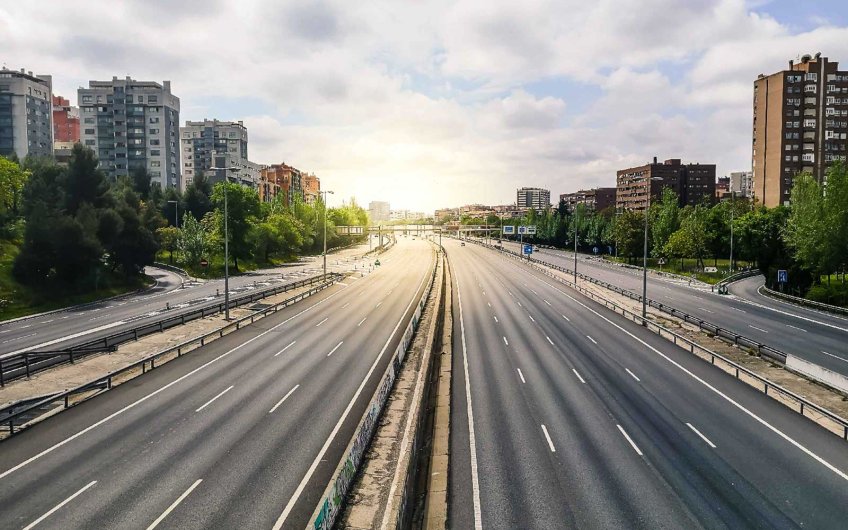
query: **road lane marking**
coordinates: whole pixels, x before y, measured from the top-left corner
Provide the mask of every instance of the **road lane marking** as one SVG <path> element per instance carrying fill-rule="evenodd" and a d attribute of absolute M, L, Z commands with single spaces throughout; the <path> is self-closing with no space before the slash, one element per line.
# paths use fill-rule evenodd
<path fill-rule="evenodd" d="M 712 385 L 668 356 L 616 323 L 558 287 L 540 278 L 535 279 L 551 287 L 625 334 L 674 366 L 704 386 L 748 416 L 828 469 L 844 480 L 848 482 L 848 474 L 842 471 L 812 451 L 741 404 L 722 392 Z M 4 478 L 0 474 L 0 479 Z"/>
<path fill-rule="evenodd" d="M 269 414 L 274 412 L 279 406 L 298 389 L 300 385 L 298 384 L 297 384 L 287 393 L 270 409 Z"/>
<path fill-rule="evenodd" d="M 538 292 L 531 288 L 530 290 L 536 295 L 538 296 L 539 294 Z"/>
<path fill-rule="evenodd" d="M 622 426 L 617 424 L 617 427 L 622 434 L 626 439 L 635 451 L 639 456 L 643 456 L 643 454 L 627 433 L 622 427 Z"/>
<path fill-rule="evenodd" d="M 503 340 L 506 346 L 509 346 L 509 344 L 507 339 L 504 335 L 503 338 Z"/>
<path fill-rule="evenodd" d="M 694 432 L 704 441 L 712 448 L 715 449 L 716 447 L 712 442 L 697 429 L 690 423 L 687 422 L 686 425 Z"/>
<path fill-rule="evenodd" d="M 848 359 L 843 358 L 828 352 L 822 350 L 821 353 L 835 358 L 844 362 L 848 362 Z"/>
<path fill-rule="evenodd" d="M 20 326 L 16 329 L 24 329 L 28 328 L 32 326 L 32 324 L 27 324 L 29 325 Z"/>
<path fill-rule="evenodd" d="M 360 327 L 362 323 L 364 323 L 367 318 L 367 317 L 363 318 L 357 325 L 357 327 Z"/>
<path fill-rule="evenodd" d="M 580 381 L 581 383 L 585 384 L 586 382 L 577 371 L 576 369 L 571 369 Z"/>
<path fill-rule="evenodd" d="M 745 310 L 739 308 L 733 307 L 731 305 L 731 309 L 738 311 L 738 312 L 747 313 Z"/>
<path fill-rule="evenodd" d="M 544 300 L 545 303 L 549 306 L 551 306 L 551 304 L 548 300 Z"/>
<path fill-rule="evenodd" d="M 637 382 L 641 382 L 641 380 L 631 371 L 627 368 L 625 368 L 625 369 L 629 375 L 631 375 Z"/>
<path fill-rule="evenodd" d="M 803 332 L 807 332 L 807 330 L 802 328 L 787 324 L 786 325 L 787 327 Z"/>
<path fill-rule="evenodd" d="M 272 530 L 280 530 L 297 502 L 299 498 L 318 466 L 322 462 L 327 451 L 353 407 L 396 334 L 409 310 L 416 301 L 416 295 L 429 275 L 425 274 L 416 288 L 415 293 L 391 333 L 387 340 L 363 379 L 331 432 L 300 482 L 296 489 L 273 526 Z"/>
<path fill-rule="evenodd" d="M 544 424 L 542 424 L 541 427 L 548 444 L 551 451 L 555 453 L 556 451 L 550 436 Z"/>
<path fill-rule="evenodd" d="M 589 340 L 595 344 L 597 344 L 596 340 L 591 337 L 592 336 L 587 335 L 587 337 Z"/>
<path fill-rule="evenodd" d="M 283 321 L 223 353 L 171 382 L 144 396 L 91 425 L 53 445 L 7 470 L 0 474 L 1 480 L 10 474 L 59 448 L 133 408 L 193 375 L 205 368 L 237 351 L 245 346 L 276 330 L 291 321 L 308 312 L 345 291 L 339 290 Z"/>
<path fill-rule="evenodd" d="M 563 319 L 564 318 L 566 321 L 570 322 L 570 320 L 567 316 L 563 315 L 561 315 Z"/>
<path fill-rule="evenodd" d="M 521 305 L 520 301 L 515 302 L 519 305 L 518 306 L 523 308 L 522 303 Z"/>
<path fill-rule="evenodd" d="M 522 372 L 520 368 L 517 369 L 519 375 L 522 382 L 522 383 L 526 383 L 525 379 Z"/>
<path fill-rule="evenodd" d="M 701 307 L 696 308 L 703 311 L 704 311 L 713 315 L 714 311 Z"/>
<path fill-rule="evenodd" d="M 4 344 L 7 343 L 21 340 L 32 337 L 37 335 L 39 333 L 35 332 L 37 333 L 33 333 L 17 337 L 0 342 L 0 344 Z"/>
<path fill-rule="evenodd" d="M 44 324 L 53 322 L 56 319 L 51 319 L 49 320 L 43 321 L 40 323 Z"/>
<path fill-rule="evenodd" d="M 195 412 L 199 412 L 205 408 L 213 402 L 222 396 L 234 387 L 234 385 L 231 385 L 226 389 L 218 394 L 198 408 Z"/>
<path fill-rule="evenodd" d="M 529 317 L 531 321 L 535 323 L 535 319 L 531 316 L 533 315 L 528 314 Z"/>
<path fill-rule="evenodd" d="M 349 306 L 350 304 L 350 302 L 348 302 L 344 304 L 341 309 L 343 309 Z"/>
<path fill-rule="evenodd" d="M 198 479 L 163 512 L 151 525 L 147 527 L 147 530 L 152 530 L 158 526 L 188 495 L 202 482 L 202 479 Z"/>
<path fill-rule="evenodd" d="M 553 341 L 551 340 L 549 336 L 546 336 L 546 338 L 551 345 L 554 345 Z"/>
<path fill-rule="evenodd" d="M 22 529 L 25 530 L 29 530 L 33 528 L 65 505 L 97 483 L 97 481 L 93 481 L 88 484 L 63 501 Z"/>
<path fill-rule="evenodd" d="M 490 303 L 488 302 L 487 301 L 487 306 L 491 308 L 492 307 Z"/>
<path fill-rule="evenodd" d="M 327 321 L 329 317 L 327 317 L 320 321 L 315 327 L 319 327 L 320 326 Z"/>
<path fill-rule="evenodd" d="M 327 355 L 327 357 L 331 356 L 343 343 L 343 341 L 340 341 Z"/>
<path fill-rule="evenodd" d="M 382 304 L 383 303 L 382 301 L 378 303 L 375 307 L 375 309 L 379 308 Z"/>
<path fill-rule="evenodd" d="M 274 356 L 274 357 L 278 356 L 296 343 L 298 341 L 294 340 L 296 341 L 293 341 L 281 350 L 277 352 Z"/>
<path fill-rule="evenodd" d="M 18 354 L 38 349 L 68 340 L 73 339 L 93 333 L 125 324 L 123 320 L 119 321 L 83 331 L 70 335 L 62 337 L 38 344 L 4 354 L 0 358 Z M 61 318 L 65 319 L 71 315 L 69 315 Z"/>
<path fill-rule="evenodd" d="M 497 317 L 493 315 L 493 318 L 496 323 L 500 322 L 499 321 Z"/>
<path fill-rule="evenodd" d="M 768 333 L 768 331 L 764 329 L 754 326 L 749 324 L 749 327 L 762 332 L 767 333 Z"/>

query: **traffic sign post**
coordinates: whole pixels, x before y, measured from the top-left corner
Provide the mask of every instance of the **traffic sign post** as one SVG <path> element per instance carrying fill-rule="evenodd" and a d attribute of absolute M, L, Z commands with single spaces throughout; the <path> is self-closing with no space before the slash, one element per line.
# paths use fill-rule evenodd
<path fill-rule="evenodd" d="M 528 255 L 532 254 L 532 245 L 530 244 L 524 244 L 523 247 L 523 252 L 524 254 L 530 256 Z"/>

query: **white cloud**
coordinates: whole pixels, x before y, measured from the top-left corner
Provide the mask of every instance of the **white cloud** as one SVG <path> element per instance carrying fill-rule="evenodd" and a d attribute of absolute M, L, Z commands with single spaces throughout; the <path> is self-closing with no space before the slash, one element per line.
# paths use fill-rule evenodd
<path fill-rule="evenodd" d="M 581 187 L 613 184 L 616 169 L 658 157 L 718 163 L 720 173 L 750 167 L 751 85 L 757 74 L 776 71 L 797 54 L 821 51 L 834 60 L 848 60 L 848 28 L 825 24 L 799 35 L 767 14 L 770 6 L 736 0 L 601 0 L 449 1 L 422 2 L 318 0 L 189 1 L 139 0 L 124 2 L 89 0 L 84 8 L 57 0 L 50 2 L 5 2 L 0 5 L 0 47 L 5 65 L 53 74 L 55 91 L 75 101 L 76 88 L 90 80 L 129 75 L 137 79 L 170 80 L 183 105 L 182 120 L 209 117 L 243 118 L 249 129 L 251 158 L 261 163 L 287 162 L 316 173 L 342 199 L 355 194 L 361 202 L 384 198 L 401 208 L 426 209 L 468 202 L 511 203 L 515 188 L 525 185 L 549 186 L 554 195 Z M 565 93 L 536 92 L 533 84 L 554 78 L 564 80 Z M 598 96 L 584 97 L 574 92 L 585 86 Z"/>

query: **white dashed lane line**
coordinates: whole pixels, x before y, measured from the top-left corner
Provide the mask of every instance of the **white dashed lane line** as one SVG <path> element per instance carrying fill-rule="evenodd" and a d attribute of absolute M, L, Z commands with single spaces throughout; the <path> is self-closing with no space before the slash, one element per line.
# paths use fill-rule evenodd
<path fill-rule="evenodd" d="M 597 344 L 597 341 L 590 336 L 588 334 L 587 337 L 592 343 Z"/>
<path fill-rule="evenodd" d="M 686 425 L 705 442 L 712 448 L 715 449 L 716 447 L 712 442 L 697 429 L 690 423 L 687 422 Z"/>
<path fill-rule="evenodd" d="M 637 382 L 641 382 L 641 380 L 630 370 L 626 368 L 627 373 L 634 378 Z"/>
<path fill-rule="evenodd" d="M 617 427 L 621 433 L 629 443 L 631 446 L 639 456 L 642 456 L 643 454 L 636 444 L 634 442 L 627 433 L 622 427 L 622 426 L 617 424 Z"/>
<path fill-rule="evenodd" d="M 544 424 L 542 424 L 541 427 L 548 444 L 551 451 L 552 452 L 556 452 L 556 450 L 553 443 L 551 438 Z"/>
<path fill-rule="evenodd" d="M 522 382 L 522 383 L 526 383 L 525 379 L 522 372 L 520 368 L 518 369 L 517 370 L 518 374 Z"/>
<path fill-rule="evenodd" d="M 576 376 L 580 381 L 583 384 L 587 383 L 586 382 L 576 370 L 577 369 L 572 369 L 572 370 Z"/>
<path fill-rule="evenodd" d="M 768 331 L 764 329 L 754 326 L 749 324 L 749 327 L 762 332 L 764 333 L 768 333 Z"/>

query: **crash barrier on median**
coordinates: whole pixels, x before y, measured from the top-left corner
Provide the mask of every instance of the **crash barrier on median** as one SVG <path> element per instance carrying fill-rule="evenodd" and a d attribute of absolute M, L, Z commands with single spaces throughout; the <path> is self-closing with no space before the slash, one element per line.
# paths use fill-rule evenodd
<path fill-rule="evenodd" d="M 805 306 L 823 311 L 841 314 L 848 315 L 848 308 L 833 305 L 814 301 L 786 294 L 770 289 L 764 285 L 759 287 L 759 291 L 771 297 L 779 299 L 799 305 Z"/>
<path fill-rule="evenodd" d="M 727 287 L 729 284 L 746 278 L 760 275 L 762 273 L 757 269 L 751 269 L 749 270 L 739 272 L 722 279 L 714 285 L 711 289 L 714 293 L 717 290 L 719 294 L 728 294 Z"/>
<path fill-rule="evenodd" d="M 813 421 L 848 442 L 848 420 L 767 379 L 723 356 L 663 326 L 641 316 L 566 279 L 554 274 L 545 268 L 561 269 L 547 264 L 541 265 L 530 261 L 529 266 L 555 280 L 574 289 L 598 303 L 638 324 L 709 362 L 726 373 L 771 397 L 773 399 Z M 511 258 L 526 262 L 524 258 L 510 252 L 506 252 Z"/>
<path fill-rule="evenodd" d="M 342 275 L 329 273 L 324 281 L 304 292 L 233 321 L 217 329 L 200 336 L 185 341 L 155 353 L 129 365 L 84 384 L 57 394 L 22 405 L 14 404 L 0 409 L 0 428 L 7 430 L 9 434 L 14 434 L 32 425 L 28 418 L 57 405 L 65 409 L 83 402 L 113 387 L 154 369 L 165 362 L 181 356 L 254 322 L 287 307 L 327 288 L 341 280 Z"/>
<path fill-rule="evenodd" d="M 154 333 L 159 333 L 176 326 L 201 318 L 224 312 L 226 304 L 223 301 L 167 317 L 132 328 L 66 348 L 48 351 L 27 351 L 14 354 L 0 355 L 0 386 L 5 386 L 6 382 L 19 377 L 29 377 L 34 373 L 51 367 L 57 364 L 68 362 L 73 363 L 80 358 L 93 353 L 113 351 L 118 345 L 135 340 Z M 291 283 L 255 291 L 229 300 L 229 307 L 233 308 L 252 303 L 264 298 L 321 282 L 327 279 L 338 279 L 343 276 L 338 273 L 328 273 L 326 277 L 322 274 Z"/>
<path fill-rule="evenodd" d="M 734 345 L 747 348 L 754 351 L 760 356 L 784 365 L 787 353 L 711 323 L 705 320 L 649 298 L 646 302 L 648 306 L 697 326 L 701 331 L 705 331 L 719 339 Z M 597 285 L 638 302 L 642 302 L 642 296 L 638 294 L 584 274 L 578 272 L 577 277 L 581 279 Z M 476 244 L 502 252 L 533 264 L 541 264 L 547 267 L 569 274 L 574 274 L 573 269 L 552 264 L 532 258 L 522 257 L 514 252 L 475 241 Z"/>
<path fill-rule="evenodd" d="M 807 377 L 848 394 L 848 378 L 844 375 L 789 354 L 787 357 L 786 367 Z"/>
<path fill-rule="evenodd" d="M 354 431 L 354 435 L 343 454 L 344 455 L 311 518 L 311 527 L 317 530 L 329 530 L 333 528 L 342 509 L 348 492 L 364 457 L 384 407 L 404 359 L 435 281 L 437 268 L 435 265 L 422 295 L 386 370 L 366 410 Z"/>

